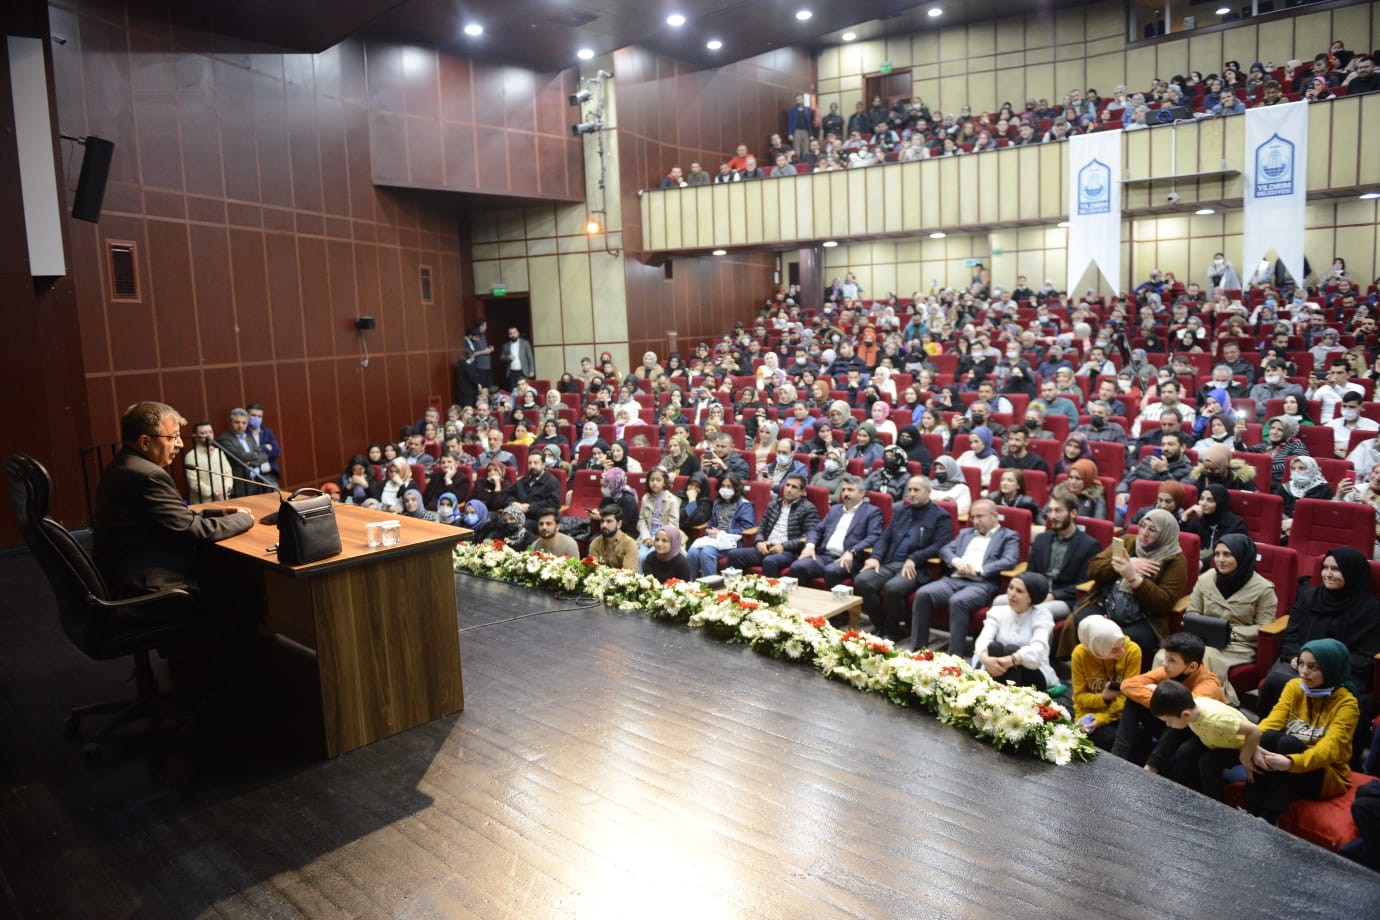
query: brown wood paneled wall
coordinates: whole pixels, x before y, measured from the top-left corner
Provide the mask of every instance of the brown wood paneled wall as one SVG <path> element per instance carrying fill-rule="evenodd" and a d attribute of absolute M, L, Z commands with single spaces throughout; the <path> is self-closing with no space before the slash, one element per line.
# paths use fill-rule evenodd
<path fill-rule="evenodd" d="M 669 280 L 662 266 L 641 263 L 642 213 L 636 190 L 657 185 L 672 165 L 687 167 L 696 158 L 711 172 L 742 142 L 761 156 L 771 133 L 785 131 L 785 114 L 797 92 L 813 92 L 815 61 L 805 49 L 785 48 L 713 70 L 695 70 L 688 65 L 635 46 L 615 52 L 618 143 L 624 242 L 629 249 L 625 265 L 630 353 L 635 356 L 648 349 L 664 353 L 667 329 L 678 333 L 682 354 L 693 348 L 692 343 L 725 333 L 735 321 L 748 319 L 773 289 L 776 255 L 768 252 L 738 252 L 730 256 L 676 259 Z"/>
<path fill-rule="evenodd" d="M 375 182 L 394 186 L 522 196 L 562 201 L 584 200 L 582 143 L 568 129 L 578 111 L 568 106 L 567 97 L 577 88 L 575 68 L 543 75 L 521 68 L 474 60 L 435 49 L 370 39 L 365 43 L 372 173 Z"/>
<path fill-rule="evenodd" d="M 354 40 L 317 55 L 237 54 L 206 50 L 203 37 L 181 34 L 149 8 L 73 0 L 52 6 L 53 31 L 68 39 L 54 51 L 57 104 L 64 133 L 108 137 L 118 145 L 100 224 L 69 223 L 71 277 L 75 282 L 80 343 L 90 401 L 88 440 L 111 441 L 122 409 L 139 398 L 165 399 L 192 420 L 205 416 L 223 431 L 231 407 L 261 401 L 283 445 L 286 479 L 296 485 L 336 477 L 348 456 L 417 418 L 431 395 L 450 400 L 451 363 L 460 349 L 462 292 L 456 199 L 449 195 L 377 188 L 371 175 L 365 50 Z M 136 242 L 142 297 L 138 303 L 112 302 L 103 250 L 111 238 Z M 377 330 L 366 333 L 371 357 L 366 369 L 353 322 L 358 315 L 377 316 Z M 432 269 L 433 304 L 422 303 L 419 268 Z M 74 187 L 78 162 L 67 163 L 67 193 Z"/>

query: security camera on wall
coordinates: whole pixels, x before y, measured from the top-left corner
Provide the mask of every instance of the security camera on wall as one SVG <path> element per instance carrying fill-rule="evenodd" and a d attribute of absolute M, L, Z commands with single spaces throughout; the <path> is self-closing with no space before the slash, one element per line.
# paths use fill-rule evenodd
<path fill-rule="evenodd" d="M 1181 197 L 1179 193 L 1170 191 L 1167 196 L 1168 202 L 1173 203 L 1177 203 Z"/>

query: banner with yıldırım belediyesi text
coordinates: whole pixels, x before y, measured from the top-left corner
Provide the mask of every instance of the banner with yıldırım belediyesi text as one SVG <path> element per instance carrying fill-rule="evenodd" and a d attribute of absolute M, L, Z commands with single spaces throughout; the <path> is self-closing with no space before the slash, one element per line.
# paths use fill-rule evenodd
<path fill-rule="evenodd" d="M 1068 144 L 1068 202 L 1067 289 L 1071 292 L 1091 262 L 1095 264 L 1113 290 L 1121 288 L 1121 200 L 1122 132 L 1112 131 L 1070 137 Z"/>
<path fill-rule="evenodd" d="M 1272 248 L 1287 270 L 1299 282 L 1304 278 L 1304 228 L 1307 188 L 1308 102 L 1299 101 L 1275 106 L 1258 106 L 1245 112 L 1245 156 L 1243 170 L 1243 281 L 1254 275 Z"/>

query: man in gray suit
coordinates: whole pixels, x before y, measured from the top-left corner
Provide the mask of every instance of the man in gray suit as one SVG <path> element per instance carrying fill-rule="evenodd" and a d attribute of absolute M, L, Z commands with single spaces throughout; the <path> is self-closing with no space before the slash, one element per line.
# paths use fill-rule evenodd
<path fill-rule="evenodd" d="M 507 363 L 506 389 L 512 390 L 520 377 L 532 378 L 535 374 L 535 365 L 534 354 L 530 342 L 521 338 L 519 330 L 515 326 L 508 329 L 508 339 L 502 346 L 499 357 Z"/>
<path fill-rule="evenodd" d="M 969 516 L 972 526 L 960 532 L 956 538 L 940 549 L 940 558 L 952 573 L 919 589 L 911 608 L 912 646 L 917 649 L 928 645 L 932 612 L 935 607 L 947 607 L 949 616 L 949 652 L 965 659 L 969 658 L 968 635 L 971 618 L 976 611 L 990 603 L 1000 589 L 1000 572 L 1013 568 L 1019 560 L 1019 535 L 1014 531 L 1000 526 L 997 507 L 994 502 L 985 499 L 972 503 Z"/>

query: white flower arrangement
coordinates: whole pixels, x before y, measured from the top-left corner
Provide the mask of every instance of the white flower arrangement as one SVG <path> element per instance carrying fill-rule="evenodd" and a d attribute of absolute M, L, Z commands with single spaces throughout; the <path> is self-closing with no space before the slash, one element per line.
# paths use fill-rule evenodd
<path fill-rule="evenodd" d="M 776 579 L 742 575 L 731 590 L 711 591 L 694 582 L 660 582 L 651 576 L 596 565 L 592 559 L 577 560 L 538 552 L 522 552 L 495 541 L 455 547 L 454 570 L 556 591 L 581 591 L 616 609 L 645 611 L 648 615 L 707 629 L 732 641 L 748 644 L 756 651 L 792 661 L 810 661 L 821 673 L 864 691 L 883 694 L 901 705 L 919 704 L 942 721 L 964 729 L 995 746 L 1024 752 L 1058 765 L 1090 760 L 1097 754 L 1091 741 L 1043 691 L 999 682 L 956 656 L 924 650 L 913 653 L 900 652 L 892 642 L 857 630 L 839 630 L 820 617 L 808 617 L 786 605 L 790 591 Z"/>

